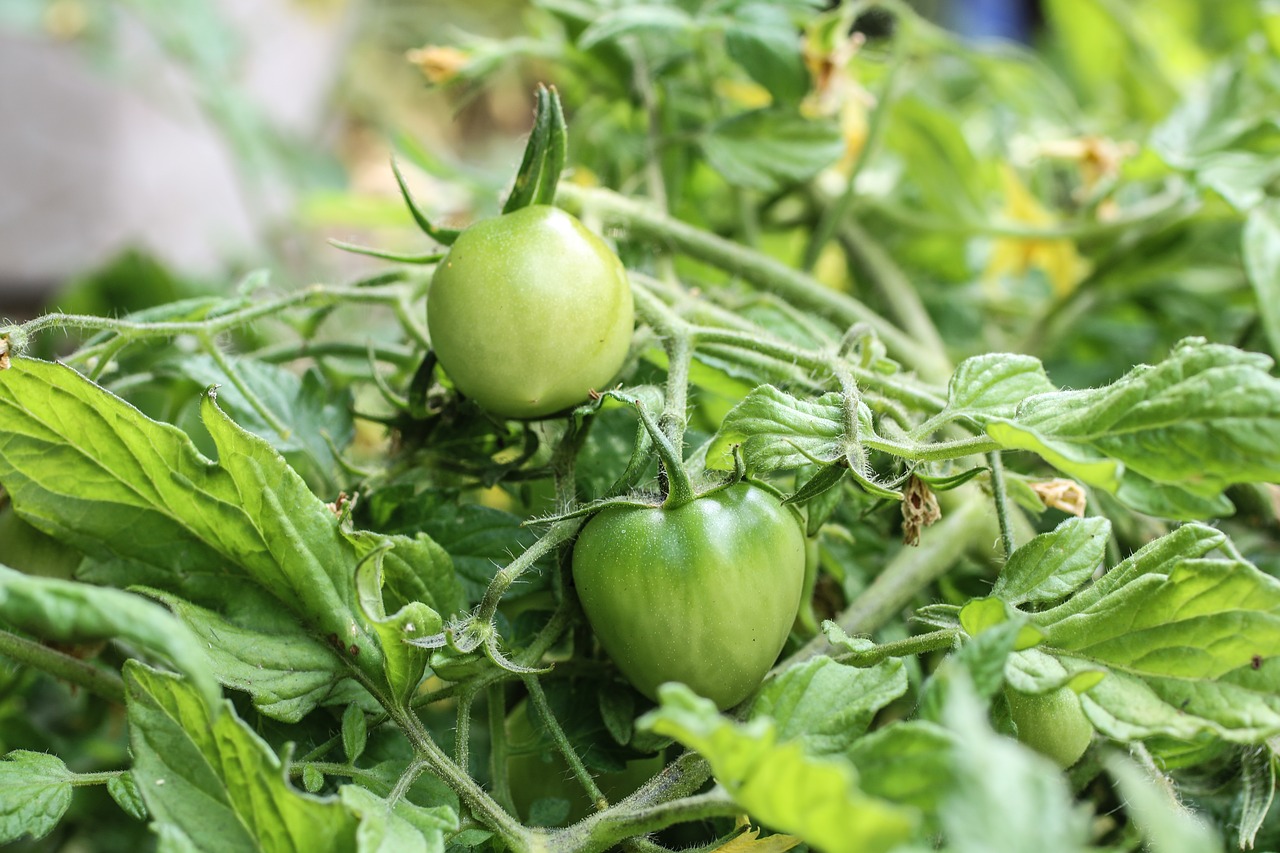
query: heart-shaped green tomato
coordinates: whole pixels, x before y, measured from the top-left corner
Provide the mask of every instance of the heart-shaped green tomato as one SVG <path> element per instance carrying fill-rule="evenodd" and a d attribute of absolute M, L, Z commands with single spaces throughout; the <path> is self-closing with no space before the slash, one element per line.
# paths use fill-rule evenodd
<path fill-rule="evenodd" d="M 636 688 L 653 699 L 660 684 L 670 681 L 682 682 L 723 709 L 742 701 L 760 683 L 782 649 L 798 610 L 804 574 L 804 538 L 796 516 L 770 493 L 744 482 L 673 508 L 613 506 L 602 510 L 584 526 L 573 551 L 573 576 L 584 611 L 604 650 Z"/>

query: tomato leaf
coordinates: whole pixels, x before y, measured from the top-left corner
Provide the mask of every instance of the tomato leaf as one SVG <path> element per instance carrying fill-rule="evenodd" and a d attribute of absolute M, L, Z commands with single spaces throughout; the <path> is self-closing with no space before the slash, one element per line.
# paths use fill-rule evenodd
<path fill-rule="evenodd" d="M 1212 827 L 1200 819 L 1169 795 L 1164 787 L 1133 762 L 1118 754 L 1110 754 L 1103 760 L 1107 771 L 1116 782 L 1119 794 L 1128 812 L 1151 850 L 1158 850 L 1164 853 L 1222 853 L 1222 836 Z"/>
<path fill-rule="evenodd" d="M 45 640 L 70 643 L 119 638 L 127 640 L 171 663 L 188 678 L 211 709 L 219 706 L 222 695 L 196 636 L 162 607 L 133 593 L 53 578 L 33 577 L 0 565 L 0 620 Z"/>
<path fill-rule="evenodd" d="M 580 35 L 577 42 L 579 49 L 588 50 L 603 42 L 616 40 L 623 36 L 637 34 L 654 34 L 673 39 L 687 39 L 693 35 L 693 19 L 685 11 L 670 5 L 653 3 L 649 4 L 630 4 L 599 16 Z"/>
<path fill-rule="evenodd" d="M 388 801 L 357 785 L 344 785 L 339 790 L 339 796 L 346 809 L 360 818 L 360 824 L 356 834 L 357 850 L 362 853 L 444 853 L 444 831 L 457 829 L 456 816 L 445 808 L 423 809 L 402 798 L 393 806 Z"/>
<path fill-rule="evenodd" d="M 1056 391 L 1055 387 L 1048 377 L 1039 359 L 1029 356 L 1004 353 L 995 353 L 968 358 L 959 364 L 949 381 L 947 406 L 944 414 L 948 416 L 983 417 L 1012 417 L 1021 402 L 1031 396 Z"/>
<path fill-rule="evenodd" d="M 696 696 L 684 685 L 669 682 L 660 689 L 661 706 L 640 719 L 637 725 L 673 737 L 708 760 L 716 777 L 734 800 L 760 821 L 831 853 L 875 853 L 890 850 L 910 837 L 917 819 L 915 812 L 866 795 L 858 786 L 858 776 L 852 765 L 842 758 L 809 756 L 799 741 L 782 742 L 775 722 L 763 716 L 744 724 L 735 723 L 717 713 L 712 702 Z"/>
<path fill-rule="evenodd" d="M 71 804 L 73 774 L 60 758 L 48 754 L 16 749 L 4 756 L 0 763 L 0 844 L 13 843 L 26 834 L 37 840 L 44 837 L 56 826 Z"/>
<path fill-rule="evenodd" d="M 1111 385 L 1099 389 L 1042 393 L 1022 401 L 1014 415 L 986 419 L 986 432 L 1008 449 L 1032 450 L 1069 475 L 1125 498 L 1133 493 L 1121 487 L 1127 472 L 1133 472 L 1162 489 L 1173 487 L 1201 500 L 1181 506 L 1196 511 L 1220 505 L 1223 490 L 1234 483 L 1280 480 L 1280 381 L 1268 373 L 1273 361 L 1263 355 L 1191 338 L 1182 341 L 1165 361 L 1153 366 L 1140 366 Z"/>
<path fill-rule="evenodd" d="M 106 786 L 111 797 L 128 815 L 138 820 L 146 820 L 148 813 L 135 779 L 131 772 L 125 772 L 109 779 Z"/>
<path fill-rule="evenodd" d="M 774 191 L 788 184 L 806 181 L 844 154 L 844 139 L 838 128 L 829 122 L 809 119 L 790 111 L 767 109 L 743 113 L 721 121 L 712 126 L 702 140 L 702 147 L 709 163 L 730 184 L 765 191 Z"/>
<path fill-rule="evenodd" d="M 259 851 L 266 843 L 285 849 L 340 852 L 354 848 L 357 820 L 334 799 L 322 800 L 296 790 L 287 783 L 278 756 L 227 706 L 216 718 L 191 689 L 178 680 L 131 660 L 126 664 L 125 675 L 135 779 L 153 819 L 160 825 L 170 825 L 185 837 L 190 849 L 200 851 Z"/>
<path fill-rule="evenodd" d="M 270 718 L 289 723 L 296 722 L 335 695 L 338 684 L 350 674 L 334 647 L 309 633 L 274 599 L 248 586 L 228 598 L 226 610 L 234 615 L 234 620 L 169 594 L 152 591 L 197 637 L 216 679 L 224 686 L 247 692 L 257 710 Z"/>
<path fill-rule="evenodd" d="M 284 368 L 250 358 L 230 359 L 237 381 L 244 384 L 275 419 L 288 428 L 283 435 L 272 426 L 219 365 L 209 355 L 197 354 L 165 362 L 156 369 L 159 375 L 186 378 L 192 385 L 191 410 L 198 409 L 199 391 L 217 384 L 219 406 L 241 427 L 267 441 L 314 487 L 331 491 L 336 463 L 334 448 L 344 448 L 354 435 L 350 393 L 337 393 L 322 380 L 314 368 L 300 377 Z M 193 439 L 203 452 L 214 452 L 202 430 L 193 430 Z"/>
<path fill-rule="evenodd" d="M 770 385 L 755 388 L 726 415 L 706 454 L 708 466 L 718 470 L 733 470 L 733 447 L 739 446 L 748 472 L 752 473 L 800 467 L 815 462 L 830 463 L 845 459 L 847 453 L 858 448 L 847 440 L 844 430 L 842 397 L 836 392 L 826 393 L 816 400 L 801 400 Z M 864 406 L 859 406 L 860 426 L 870 432 L 870 411 Z"/>
<path fill-rule="evenodd" d="M 890 724 L 854 741 L 845 753 L 858 770 L 863 789 L 869 795 L 919 809 L 927 815 L 934 814 L 952 784 L 955 771 L 952 765 L 953 736 L 947 729 L 930 722 L 915 720 Z"/>
<path fill-rule="evenodd" d="M 1240 850 L 1251 849 L 1255 846 L 1256 837 L 1261 829 L 1274 801 L 1277 781 L 1276 767 L 1272 749 L 1245 751 L 1241 757 L 1242 769 L 1241 777 L 1242 785 L 1238 842 Z"/>
<path fill-rule="evenodd" d="M 1206 730 L 1227 741 L 1255 743 L 1280 732 L 1280 582 L 1239 559 L 1211 559 L 1203 556 L 1225 541 L 1221 533 L 1196 525 L 1189 525 L 1145 547 L 1063 604 L 1031 617 L 1047 636 L 1041 651 L 1052 653 L 1071 676 L 1103 668 L 1108 674 L 1081 697 L 1087 714 L 1096 727 L 1115 739 L 1134 740 L 1161 734 L 1190 740 Z"/>
<path fill-rule="evenodd" d="M 1251 212 L 1246 222 L 1242 238 L 1245 269 L 1255 292 L 1260 320 L 1269 340 L 1272 353 L 1280 355 L 1280 200 L 1274 199 Z"/>
<path fill-rule="evenodd" d="M 0 375 L 0 412 L 6 428 L 0 435 L 0 476 L 19 514 L 39 529 L 107 562 L 102 571 L 120 585 L 139 583 L 192 600 L 222 598 L 227 584 L 247 576 L 261 585 L 314 630 L 349 652 L 348 659 L 374 677 L 382 676 L 380 647 L 357 603 L 352 575 L 361 550 L 379 541 L 373 533 L 356 540 L 342 530 L 336 516 L 265 441 L 240 429 L 206 397 L 201 414 L 219 452 L 220 465 L 203 458 L 180 429 L 150 420 L 67 367 L 21 358 Z M 395 573 L 424 605 L 451 612 L 460 604 L 460 591 L 451 573 L 433 568 L 428 580 L 406 578 L 402 563 Z M 409 548 L 415 561 L 421 546 L 390 539 L 394 549 Z"/>
<path fill-rule="evenodd" d="M 809 754 L 818 756 L 841 753 L 855 740 L 866 732 L 876 712 L 907 692 L 908 687 L 906 671 L 899 659 L 889 659 L 869 668 L 856 668 L 838 663 L 829 658 L 818 658 L 792 668 L 766 684 L 752 706 L 751 717 L 767 717 L 774 720 L 779 739 L 783 741 L 799 739 Z"/>
<path fill-rule="evenodd" d="M 787 11 L 765 3 L 749 3 L 737 8 L 725 31 L 725 45 L 728 55 L 745 70 L 752 79 L 767 89 L 775 102 L 781 104 L 797 104 L 809 89 L 809 77 L 799 49 L 800 42 Z"/>
<path fill-rule="evenodd" d="M 1031 602 L 1049 602 L 1064 598 L 1087 581 L 1104 558 L 1110 533 L 1110 522 L 1101 516 L 1087 519 L 1069 518 L 1051 532 L 1039 535 L 1016 549 L 1003 567 L 991 594 L 1013 605 Z"/>

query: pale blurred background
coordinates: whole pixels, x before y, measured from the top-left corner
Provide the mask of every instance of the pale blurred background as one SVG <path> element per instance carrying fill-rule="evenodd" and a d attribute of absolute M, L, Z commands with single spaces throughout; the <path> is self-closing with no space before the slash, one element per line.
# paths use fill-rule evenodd
<path fill-rule="evenodd" d="M 534 69 L 518 62 L 482 93 L 444 97 L 404 55 L 423 44 L 451 44 L 462 34 L 502 37 L 521 32 L 524 0 L 5 0 L 0 3 L 0 318 L 23 319 L 47 308 L 117 313 L 205 289 L 224 289 L 242 271 L 265 266 L 286 283 L 333 278 L 361 268 L 358 260 L 327 247 L 325 236 L 349 237 L 402 221 L 387 164 L 393 141 L 418 147 L 418 164 L 443 156 L 442 172 L 473 174 L 482 190 L 486 172 L 508 172 L 519 157 L 520 135 L 529 124 Z M 918 3 L 923 11 L 969 35 L 1025 38 L 1035 22 L 1034 4 L 1017 0 Z M 455 181 L 433 181 L 430 170 L 409 166 L 411 181 L 437 211 L 464 205 Z M 110 280 L 76 290 L 79 277 L 105 267 Z"/>

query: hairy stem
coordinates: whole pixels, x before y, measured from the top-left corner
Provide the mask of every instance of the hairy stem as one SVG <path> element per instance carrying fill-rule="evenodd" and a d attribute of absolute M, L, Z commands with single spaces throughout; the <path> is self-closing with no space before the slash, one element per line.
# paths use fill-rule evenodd
<path fill-rule="evenodd" d="M 943 354 L 928 350 L 854 297 L 829 289 L 805 273 L 796 270 L 768 256 L 660 213 L 647 206 L 606 190 L 586 189 L 566 184 L 562 186 L 558 200 L 572 211 L 589 210 L 611 223 L 628 229 L 637 235 L 654 239 L 684 253 L 738 275 L 751 284 L 777 294 L 798 307 L 814 311 L 845 327 L 863 323 L 875 332 L 895 358 L 916 370 L 927 380 L 942 382 L 950 376 L 951 369 Z"/>
<path fill-rule="evenodd" d="M 608 801 L 583 763 L 551 710 L 541 685 L 535 677 L 530 676 L 524 679 L 531 700 L 542 720 L 547 731 L 570 767 L 574 775 L 598 809 L 608 808 Z"/>
<path fill-rule="evenodd" d="M 120 705 L 125 704 L 125 693 L 123 681 L 118 674 L 104 670 L 88 662 L 4 630 L 0 630 L 0 655 L 4 655 L 21 664 L 35 668 L 85 689 L 97 696 Z"/>
<path fill-rule="evenodd" d="M 1000 531 L 1000 538 L 1005 560 L 1011 556 L 1015 548 L 1015 541 L 1011 521 L 1011 514 L 1005 482 L 1001 451 L 993 450 L 987 454 L 990 471 L 992 489 Z"/>
<path fill-rule="evenodd" d="M 719 787 L 709 792 L 624 811 L 603 812 L 558 832 L 551 840 L 556 849 L 574 850 L 578 853 L 598 853 L 616 845 L 621 839 L 657 831 L 678 823 L 702 820 L 715 817 L 731 817 L 742 813 L 742 809 Z"/>
<path fill-rule="evenodd" d="M 891 657 L 906 657 L 952 647 L 956 638 L 962 633 L 957 629 L 942 629 L 937 631 L 910 637 L 897 641 L 876 646 L 865 651 L 854 651 L 836 655 L 834 660 L 857 667 L 869 667 Z"/>

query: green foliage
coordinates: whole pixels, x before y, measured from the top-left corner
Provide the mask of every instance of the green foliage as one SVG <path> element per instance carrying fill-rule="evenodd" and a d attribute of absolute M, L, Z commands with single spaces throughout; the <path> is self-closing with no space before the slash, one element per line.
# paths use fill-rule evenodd
<path fill-rule="evenodd" d="M 173 850 L 562 851 L 717 849 L 732 841 L 829 851 L 1064 851 L 1276 849 L 1280 822 L 1274 803 L 1280 718 L 1280 380 L 1280 172 L 1276 164 L 1280 15 L 1268 4 L 1182 0 L 1051 2 L 1038 49 L 963 43 L 899 2 L 535 0 L 496 37 L 463 35 L 429 67 L 440 96 L 481 106 L 512 75 L 536 75 L 534 127 L 515 175 L 474 167 L 397 129 L 421 125 L 388 105 L 353 107 L 396 133 L 401 162 L 428 172 L 440 191 L 414 199 L 409 169 L 389 169 L 408 211 L 329 185 L 304 205 L 307 225 L 377 225 L 382 236 L 466 248 L 466 233 L 438 226 L 468 197 L 470 219 L 562 208 L 582 222 L 611 264 L 622 258 L 635 308 L 610 363 L 545 412 L 505 410 L 465 386 L 468 365 L 543 379 L 529 347 L 566 351 L 604 336 L 579 310 L 553 315 L 484 296 L 451 356 L 438 326 L 439 252 L 353 249 L 401 265 L 346 284 L 293 285 L 254 273 L 221 296 L 136 253 L 80 279 L 62 312 L 0 330 L 0 555 L 0 629 L 0 843 Z M 239 44 L 215 9 L 122 0 L 185 67 L 253 181 L 327 182 L 324 160 L 280 138 L 232 84 Z M 517 289 L 536 271 L 559 296 L 576 280 L 538 240 L 483 248 L 481 265 Z M 701 522 L 715 508 L 732 514 L 726 538 L 688 558 L 688 529 L 666 546 L 618 521 L 685 510 Z M 767 555 L 768 525 L 729 500 L 750 492 L 793 531 L 786 558 Z M 115 13 L 94 8 L 81 41 L 100 53 L 111 47 Z M 0 19 L 29 30 L 65 6 L 24 0 Z M 417 31 L 406 18 L 370 25 L 401 53 Z M 601 593 L 577 571 L 583 560 L 622 568 Z M 794 556 L 786 590 L 759 581 Z M 462 292 L 475 297 L 492 277 L 481 270 Z M 633 616 L 649 627 L 644 639 L 620 630 Z M 491 344 L 518 355 L 500 366 Z"/>

